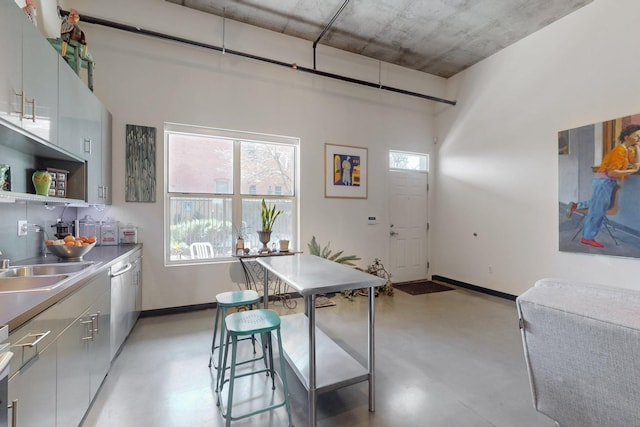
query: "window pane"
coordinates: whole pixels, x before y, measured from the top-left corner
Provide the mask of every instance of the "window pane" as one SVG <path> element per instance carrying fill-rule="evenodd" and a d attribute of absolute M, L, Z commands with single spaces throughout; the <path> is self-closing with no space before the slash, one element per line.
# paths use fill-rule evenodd
<path fill-rule="evenodd" d="M 233 194 L 233 140 L 217 138 L 200 135 L 168 134 L 168 193 L 188 193 Z M 229 183 L 226 185 L 219 185 L 223 182 Z"/>
<path fill-rule="evenodd" d="M 192 259 L 196 258 L 191 252 L 190 248 L 193 243 L 200 242 L 210 243 L 213 253 L 213 257 L 232 256 L 232 245 L 236 245 L 233 239 L 232 214 L 232 198 L 198 198 L 170 197 L 170 228 L 171 260 Z"/>
<path fill-rule="evenodd" d="M 260 243 L 257 232 L 262 229 L 261 216 L 261 199 L 250 198 L 242 198 L 242 217 L 245 239 L 245 246 L 254 249 L 258 249 L 262 247 L 262 243 Z M 282 212 L 275 221 L 272 232 L 270 244 L 276 243 L 276 247 L 279 240 L 293 240 L 294 222 L 294 199 L 265 199 L 265 201 L 270 208 L 274 203 L 276 206 L 276 210 L 281 210 Z"/>
<path fill-rule="evenodd" d="M 389 167 L 390 169 L 415 171 L 428 172 L 428 155 L 424 154 L 404 152 L 389 150 Z"/>
<path fill-rule="evenodd" d="M 259 142 L 241 141 L 241 194 L 271 195 L 276 194 L 276 188 L 280 187 L 281 194 L 287 196 L 294 196 L 295 152 L 295 147 L 291 145 Z"/>

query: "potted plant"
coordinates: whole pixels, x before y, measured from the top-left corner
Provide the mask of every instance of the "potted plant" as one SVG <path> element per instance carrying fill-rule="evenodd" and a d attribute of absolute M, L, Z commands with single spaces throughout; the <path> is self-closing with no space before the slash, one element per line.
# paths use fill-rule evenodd
<path fill-rule="evenodd" d="M 269 252 L 267 245 L 270 240 L 273 227 L 274 223 L 277 218 L 282 212 L 281 210 L 276 210 L 276 206 L 275 204 L 270 207 L 268 206 L 263 197 L 261 204 L 261 214 L 262 230 L 258 231 L 260 242 L 264 245 L 260 252 Z"/>

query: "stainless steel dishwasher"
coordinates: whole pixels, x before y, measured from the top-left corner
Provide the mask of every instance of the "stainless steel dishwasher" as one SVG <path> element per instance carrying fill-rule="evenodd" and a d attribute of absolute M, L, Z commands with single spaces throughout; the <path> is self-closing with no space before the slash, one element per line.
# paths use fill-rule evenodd
<path fill-rule="evenodd" d="M 134 326 L 140 312 L 141 301 L 141 253 L 139 250 L 130 255 L 126 259 L 115 264 L 110 268 L 111 286 L 111 360 L 115 357 Z"/>

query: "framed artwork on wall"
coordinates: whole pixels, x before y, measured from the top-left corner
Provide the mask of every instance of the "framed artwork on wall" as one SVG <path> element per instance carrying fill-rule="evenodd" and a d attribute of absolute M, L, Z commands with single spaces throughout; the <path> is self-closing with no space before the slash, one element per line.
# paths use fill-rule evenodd
<path fill-rule="evenodd" d="M 640 153 L 640 113 L 592 123 L 558 132 L 558 144 L 559 150 L 558 163 L 559 251 L 568 252 L 640 258 Z"/>
<path fill-rule="evenodd" d="M 367 187 L 368 185 L 367 148 L 343 145 L 325 144 L 325 156 L 324 161 L 325 165 L 325 198 L 357 198 L 366 199 L 368 196 Z"/>
<path fill-rule="evenodd" d="M 126 124 L 126 161 L 125 202 L 156 202 L 156 128 L 150 127 Z"/>

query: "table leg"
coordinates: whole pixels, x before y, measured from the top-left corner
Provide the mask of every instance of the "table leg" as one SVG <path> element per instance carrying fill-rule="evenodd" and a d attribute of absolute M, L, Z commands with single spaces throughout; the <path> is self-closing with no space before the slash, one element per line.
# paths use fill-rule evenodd
<path fill-rule="evenodd" d="M 268 271 L 265 267 L 264 269 L 263 280 L 263 308 L 266 309 L 268 308 L 268 302 L 269 298 L 268 291 Z"/>
<path fill-rule="evenodd" d="M 375 412 L 375 287 L 368 288 L 368 334 L 369 332 L 368 341 L 368 358 L 369 380 L 369 412 Z"/>
<path fill-rule="evenodd" d="M 306 297 L 306 309 L 308 317 L 309 335 L 309 390 L 308 394 L 309 408 L 309 427 L 316 427 L 317 380 L 316 379 L 316 353 L 315 330 L 315 315 L 316 295 L 311 295 Z"/>
<path fill-rule="evenodd" d="M 246 288 L 250 290 L 253 289 L 257 291 L 257 287 L 254 282 L 253 278 L 245 263 L 242 259 L 243 258 L 239 258 L 239 261 L 243 270 L 245 277 L 246 284 Z"/>

